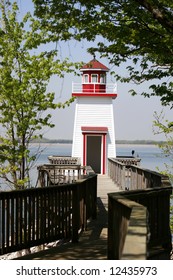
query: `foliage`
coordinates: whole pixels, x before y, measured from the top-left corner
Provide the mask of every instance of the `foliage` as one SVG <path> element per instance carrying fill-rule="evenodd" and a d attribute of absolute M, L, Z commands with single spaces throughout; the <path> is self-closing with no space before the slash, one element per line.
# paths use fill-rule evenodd
<path fill-rule="evenodd" d="M 155 112 L 154 115 L 155 119 L 153 123 L 153 130 L 155 134 L 160 134 L 160 133 L 164 134 L 166 141 L 163 142 L 158 145 L 159 147 L 162 151 L 165 157 L 168 158 L 170 163 L 168 164 L 165 163 L 165 171 L 161 171 L 166 175 L 168 175 L 172 184 L 173 184 L 173 123 L 168 121 L 165 117 L 163 111 L 159 114 Z"/>
<path fill-rule="evenodd" d="M 47 34 L 39 29 L 39 21 L 32 17 L 28 12 L 20 22 L 18 19 L 19 11 L 16 2 L 12 5 L 3 3 L 10 1 L 1 1 L 0 8 L 1 18 L 0 35 L 0 122 L 1 126 L 0 147 L 0 176 L 13 187 L 18 188 L 28 187 L 30 184 L 30 176 L 29 172 L 31 167 L 37 156 L 37 155 L 31 155 L 29 149 L 29 143 L 35 137 L 42 137 L 44 127 L 51 127 L 55 126 L 51 122 L 51 114 L 45 111 L 69 105 L 72 100 L 68 101 L 67 104 L 54 104 L 54 92 L 47 92 L 47 86 L 52 75 L 57 75 L 62 77 L 64 71 L 70 71 L 72 65 L 67 61 L 61 62 L 57 58 L 57 51 L 37 51 L 40 44 L 42 48 L 47 39 Z"/>
<path fill-rule="evenodd" d="M 164 133 L 166 139 L 167 140 L 163 142 L 158 144 L 159 148 L 162 150 L 163 154 L 166 158 L 169 158 L 170 163 L 168 164 L 165 163 L 165 169 L 166 170 L 162 171 L 158 169 L 159 172 L 169 177 L 170 182 L 173 187 L 173 123 L 168 121 L 165 117 L 163 110 L 159 115 L 156 111 L 154 115 L 155 116 L 155 120 L 153 124 L 154 133 L 157 134 Z M 171 205 L 170 208 L 170 226 L 172 234 L 173 234 L 173 205 Z M 173 196 L 171 196 L 171 201 L 173 201 Z"/>
<path fill-rule="evenodd" d="M 172 105 L 173 99 L 173 82 L 172 82 L 173 68 L 173 4 L 172 0 L 95 0 L 86 1 L 80 0 L 62 0 L 58 1 L 54 0 L 32 0 L 35 4 L 35 14 L 41 18 L 43 29 L 48 31 L 50 35 L 50 40 L 54 41 L 59 40 L 68 40 L 72 39 L 79 40 L 86 39 L 93 42 L 93 48 L 89 50 L 92 53 L 99 51 L 103 56 L 107 56 L 113 64 L 118 66 L 124 62 L 128 62 L 127 71 L 128 69 L 128 76 L 119 76 L 119 73 L 114 73 L 118 79 L 124 82 L 134 81 L 137 85 L 146 81 L 151 81 L 148 92 L 143 92 L 144 96 L 154 95 L 159 96 L 163 105 Z M 96 47 L 94 39 L 100 40 Z M 137 94 L 132 88 L 131 93 Z M 160 79 L 159 83 L 154 79 Z"/>

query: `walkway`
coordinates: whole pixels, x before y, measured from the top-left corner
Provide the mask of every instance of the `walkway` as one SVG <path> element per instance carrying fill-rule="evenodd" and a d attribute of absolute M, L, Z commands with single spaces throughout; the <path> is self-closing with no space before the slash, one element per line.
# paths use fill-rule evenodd
<path fill-rule="evenodd" d="M 106 175 L 98 175 L 97 199 L 98 203 L 98 210 L 97 219 L 88 222 L 88 227 L 87 231 L 82 232 L 79 239 L 79 243 L 73 243 L 69 242 L 65 243 L 60 246 L 55 247 L 32 254 L 26 255 L 17 259 L 34 260 L 94 260 L 103 260 L 107 259 L 107 220 L 108 200 L 107 193 L 119 191 L 117 187 L 110 178 Z"/>

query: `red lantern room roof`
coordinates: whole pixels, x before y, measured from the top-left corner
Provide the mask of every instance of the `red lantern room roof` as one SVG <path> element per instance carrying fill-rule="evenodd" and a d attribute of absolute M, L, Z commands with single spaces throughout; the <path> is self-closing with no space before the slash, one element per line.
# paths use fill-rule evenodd
<path fill-rule="evenodd" d="M 107 67 L 103 64 L 99 62 L 99 61 L 95 59 L 95 56 L 94 59 L 87 63 L 88 64 L 83 65 L 81 69 L 79 70 L 82 71 L 94 70 L 105 71 L 105 72 L 109 71 L 109 68 Z"/>

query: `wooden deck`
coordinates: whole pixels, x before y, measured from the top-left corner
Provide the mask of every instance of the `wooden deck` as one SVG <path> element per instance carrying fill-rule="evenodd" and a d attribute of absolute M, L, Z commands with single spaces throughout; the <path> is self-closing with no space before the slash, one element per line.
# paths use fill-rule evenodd
<path fill-rule="evenodd" d="M 119 191 L 119 189 L 107 175 L 98 175 L 97 200 L 97 219 L 89 221 L 87 227 L 87 231 L 82 232 L 79 239 L 79 243 L 66 242 L 59 246 L 37 252 L 37 253 L 26 255 L 17 259 L 34 260 L 94 260 L 103 260 L 107 259 L 107 218 L 108 202 L 108 198 L 107 193 Z"/>

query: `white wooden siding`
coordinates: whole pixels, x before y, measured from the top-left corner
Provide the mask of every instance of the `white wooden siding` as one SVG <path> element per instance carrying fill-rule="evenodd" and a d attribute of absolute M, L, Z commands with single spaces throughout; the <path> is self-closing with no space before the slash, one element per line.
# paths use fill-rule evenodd
<path fill-rule="evenodd" d="M 109 98 L 101 97 L 78 97 L 76 102 L 75 119 L 74 124 L 73 139 L 72 152 L 72 156 L 81 158 L 81 163 L 83 163 L 83 137 L 81 129 L 82 126 L 90 126 L 103 127 L 107 127 L 108 129 L 106 140 L 107 157 L 116 157 L 115 141 L 114 118 L 112 98 L 108 97 Z"/>

